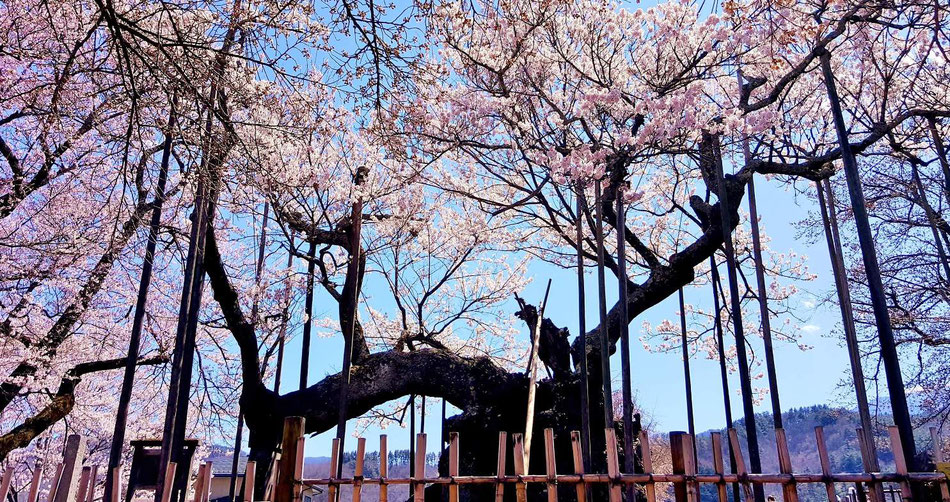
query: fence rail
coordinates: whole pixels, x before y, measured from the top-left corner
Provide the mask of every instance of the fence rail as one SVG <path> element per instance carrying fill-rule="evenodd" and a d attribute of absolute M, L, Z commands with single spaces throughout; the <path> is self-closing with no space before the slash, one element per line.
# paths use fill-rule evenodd
<path fill-rule="evenodd" d="M 553 429 L 544 430 L 545 474 L 528 474 L 525 470 L 523 436 L 519 434 L 511 434 L 515 473 L 504 472 L 508 450 L 507 432 L 499 433 L 497 469 L 495 475 L 459 475 L 459 434 L 450 433 L 448 452 L 448 476 L 428 477 L 424 475 L 426 434 L 417 435 L 416 463 L 418 476 L 393 478 L 387 477 L 386 435 L 380 436 L 380 477 L 363 477 L 365 438 L 359 438 L 353 477 L 303 478 L 303 418 L 290 416 L 285 423 L 282 455 L 296 460 L 291 473 L 277 472 L 277 487 L 272 498 L 277 502 L 299 502 L 304 487 L 326 487 L 330 502 L 337 502 L 341 486 L 353 486 L 353 502 L 361 502 L 363 485 L 379 485 L 379 502 L 388 502 L 388 485 L 408 485 L 413 502 L 423 502 L 425 485 L 442 485 L 448 487 L 449 502 L 459 501 L 459 486 L 495 485 L 495 502 L 502 502 L 506 489 L 513 489 L 519 502 L 527 500 L 527 484 L 545 484 L 548 502 L 557 502 L 559 497 L 557 485 L 576 485 L 572 498 L 584 502 L 589 498 L 588 486 L 606 486 L 609 502 L 622 502 L 622 486 L 634 484 L 642 486 L 648 502 L 657 501 L 656 483 L 668 483 L 674 485 L 674 499 L 678 502 L 698 502 L 700 485 L 716 485 L 718 502 L 728 502 L 727 485 L 738 483 L 742 486 L 743 500 L 752 501 L 752 485 L 781 485 L 784 502 L 798 502 L 797 484 L 824 484 L 829 502 L 840 502 L 834 488 L 834 483 L 865 483 L 870 488 L 886 483 L 898 483 L 903 501 L 923 502 L 928 499 L 915 500 L 911 484 L 924 483 L 939 486 L 940 502 L 950 502 L 950 480 L 941 472 L 908 472 L 896 426 L 888 429 L 896 470 L 892 472 L 832 473 L 821 426 L 815 428 L 815 442 L 821 464 L 822 473 L 793 473 L 783 429 L 776 429 L 776 445 L 782 473 L 749 473 L 746 469 L 738 436 L 733 428 L 728 431 L 728 438 L 736 457 L 736 473 L 724 473 L 721 434 L 713 432 L 711 444 L 714 473 L 698 473 L 692 435 L 680 432 L 671 433 L 672 473 L 653 473 L 648 434 L 644 430 L 640 436 L 644 473 L 621 473 L 615 432 L 607 428 L 607 473 L 584 473 L 579 432 L 570 433 L 574 473 L 557 473 Z M 331 455 L 331 474 L 340 457 L 339 442 L 334 440 Z M 868 489 L 868 501 L 878 502 L 876 491 Z M 935 462 L 942 461 L 938 447 L 935 451 Z M 289 464 L 274 462 L 275 469 Z M 931 430 L 937 445 L 937 430 Z"/>

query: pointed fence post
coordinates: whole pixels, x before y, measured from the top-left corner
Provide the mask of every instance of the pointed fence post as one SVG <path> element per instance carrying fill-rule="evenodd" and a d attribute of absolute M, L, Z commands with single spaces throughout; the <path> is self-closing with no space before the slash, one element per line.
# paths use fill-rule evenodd
<path fill-rule="evenodd" d="M 728 430 L 730 443 L 734 454 L 734 458 L 736 465 L 736 472 L 740 479 L 744 494 L 745 500 L 748 501 L 753 499 L 753 492 L 747 477 L 747 473 L 741 448 L 736 430 L 732 428 Z"/>
<path fill-rule="evenodd" d="M 42 463 L 38 463 L 34 468 L 33 476 L 31 481 L 30 488 L 26 502 L 37 502 L 42 475 L 43 469 Z"/>
<path fill-rule="evenodd" d="M 777 453 L 779 462 L 780 472 L 783 474 L 793 474 L 793 472 L 785 430 L 782 428 L 776 428 L 775 432 Z M 783 499 L 787 502 L 798 502 L 798 494 L 794 481 L 783 483 Z"/>
<path fill-rule="evenodd" d="M 365 440 L 363 437 L 357 439 L 357 447 L 354 470 L 353 481 L 352 502 L 361 502 L 363 478 L 364 472 Z"/>
<path fill-rule="evenodd" d="M 448 468 L 451 481 L 449 488 L 449 502 L 459 502 L 459 485 L 454 481 L 459 475 L 459 434 L 456 432 L 449 432 L 449 461 Z"/>
<path fill-rule="evenodd" d="M 303 437 L 305 426 L 305 417 L 293 416 L 286 417 L 284 421 L 280 460 L 278 469 L 275 493 L 275 502 L 293 502 L 299 498 L 300 485 L 295 477 L 298 454 L 297 449 L 300 444 L 299 439 Z"/>
<path fill-rule="evenodd" d="M 503 431 L 499 432 L 498 449 L 496 469 L 496 476 L 497 480 L 495 484 L 495 502 L 503 502 L 504 496 L 504 479 L 506 467 L 507 433 Z"/>
<path fill-rule="evenodd" d="M 341 454 L 340 449 L 340 442 L 339 438 L 333 438 L 331 450 L 331 459 L 329 476 L 330 482 L 328 488 L 328 502 L 336 502 L 339 489 L 339 487 L 336 482 L 337 474 L 337 466 L 340 465 L 340 458 Z"/>
<path fill-rule="evenodd" d="M 873 444 L 873 434 L 861 428 L 857 428 L 856 431 L 859 448 L 862 458 L 863 467 L 866 473 L 871 473 L 875 472 L 873 465 L 873 458 L 871 451 L 870 444 Z M 883 489 L 883 485 L 879 483 L 867 482 L 868 490 L 868 497 L 871 502 L 885 502 Z M 876 448 L 873 450 L 876 452 Z"/>
<path fill-rule="evenodd" d="M 67 439 L 63 468 L 55 494 L 55 498 L 51 497 L 51 502 L 72 502 L 76 501 L 77 485 L 83 469 L 82 465 L 86 452 L 85 439 L 79 435 L 70 435 Z"/>
<path fill-rule="evenodd" d="M 581 479 L 576 485 L 576 495 L 578 502 L 586 502 L 586 485 L 582 476 L 585 474 L 581 442 L 581 436 L 579 431 L 571 431 L 572 455 L 575 474 L 580 475 Z"/>
<path fill-rule="evenodd" d="M 426 455 L 426 433 L 418 433 L 416 440 L 416 458 L 414 459 L 415 465 L 415 481 L 413 489 L 413 497 L 414 502 L 424 502 L 424 496 L 426 472 L 426 465 L 425 461 Z"/>
<path fill-rule="evenodd" d="M 517 502 L 526 502 L 527 498 L 526 493 L 526 484 L 521 480 L 521 476 L 526 474 L 524 443 L 523 436 L 519 433 L 514 433 L 512 437 L 514 445 L 513 449 L 514 459 L 514 474 L 518 476 L 519 480 L 516 484 L 516 498 Z"/>
<path fill-rule="evenodd" d="M 109 475 L 111 476 L 113 489 L 112 492 L 112 500 L 108 502 L 120 502 L 121 498 L 122 488 L 121 484 L 122 464 L 120 463 L 112 469 Z"/>
<path fill-rule="evenodd" d="M 174 484 L 177 465 L 175 462 L 169 462 L 166 468 L 166 472 L 164 480 L 164 486 L 161 495 L 161 502 L 169 502 L 171 498 L 173 484 Z"/>
<path fill-rule="evenodd" d="M 726 484 L 723 478 L 721 477 L 724 473 L 724 464 L 722 454 L 722 442 L 721 433 L 717 432 L 711 432 L 711 441 L 713 453 L 713 465 L 715 473 L 720 475 L 720 481 L 716 483 L 717 487 L 718 502 L 727 502 L 727 493 Z M 830 501 L 834 502 L 838 501 Z"/>
<path fill-rule="evenodd" d="M 12 480 L 13 471 L 13 467 L 7 467 L 3 474 L 2 480 L 0 480 L 0 502 L 6 499 L 7 494 Z"/>
<path fill-rule="evenodd" d="M 388 502 L 388 487 L 387 483 L 388 471 L 388 452 L 387 435 L 383 434 L 379 438 L 380 443 L 379 452 L 379 472 L 380 476 L 379 495 L 379 502 Z"/>
<path fill-rule="evenodd" d="M 81 502 L 92 502 L 95 497 L 96 486 L 98 471 L 98 465 L 92 465 L 90 475 L 90 480 L 87 491 L 82 500 L 81 498 Z"/>
<path fill-rule="evenodd" d="M 653 480 L 653 475 L 652 454 L 650 448 L 649 435 L 647 431 L 641 429 L 639 437 L 640 446 L 642 458 L 642 465 L 644 473 L 649 474 L 651 478 L 649 482 L 645 485 L 647 502 L 656 502 L 656 494 L 655 483 Z"/>
<path fill-rule="evenodd" d="M 253 496 L 254 492 L 256 471 L 256 461 L 248 461 L 246 464 L 244 479 L 242 484 L 243 486 L 243 502 L 253 502 L 254 498 Z"/>
<path fill-rule="evenodd" d="M 900 487 L 902 500 L 909 501 L 913 499 L 909 482 L 907 478 L 908 470 L 908 465 L 901 442 L 900 431 L 897 426 L 888 426 L 888 431 L 890 438 L 892 450 L 894 457 L 896 472 L 903 477 L 900 483 Z"/>
<path fill-rule="evenodd" d="M 830 460 L 825 441 L 822 426 L 815 426 L 815 432 L 816 440 L 823 477 L 825 477 L 825 482 L 824 482 L 829 502 L 837 502 L 837 497 L 835 491 L 834 484 L 829 477 L 831 474 Z"/>
<path fill-rule="evenodd" d="M 607 467 L 609 480 L 609 502 L 621 502 L 622 499 L 621 478 L 617 448 L 617 439 L 615 431 L 612 427 L 605 430 L 607 457 Z"/>
<path fill-rule="evenodd" d="M 50 488 L 47 499 L 47 502 L 54 502 L 60 487 L 60 483 L 64 469 L 64 462 L 59 462 L 56 468 L 52 474 L 50 481 Z"/>
<path fill-rule="evenodd" d="M 555 457 L 553 429 L 547 427 L 544 431 L 545 455 L 545 462 L 547 481 L 546 480 L 548 502 L 558 502 L 557 487 L 556 461 Z"/>

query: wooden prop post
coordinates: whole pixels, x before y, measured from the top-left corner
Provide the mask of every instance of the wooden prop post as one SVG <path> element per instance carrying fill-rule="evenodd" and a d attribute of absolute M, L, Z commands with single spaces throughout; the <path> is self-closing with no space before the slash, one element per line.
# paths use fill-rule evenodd
<path fill-rule="evenodd" d="M 38 463 L 34 468 L 33 476 L 31 482 L 29 493 L 28 492 L 27 502 L 37 502 L 42 475 L 43 469 L 42 463 Z"/>
<path fill-rule="evenodd" d="M 547 427 L 544 431 L 545 457 L 545 463 L 547 479 L 547 494 L 548 502 L 558 502 L 557 487 L 556 461 L 555 457 L 553 429 Z"/>
<path fill-rule="evenodd" d="M 339 438 L 334 438 L 332 441 L 331 454 L 331 464 L 329 477 L 330 479 L 330 483 L 328 487 L 328 502 L 336 502 L 339 488 L 335 482 L 335 478 L 337 478 L 337 471 L 336 467 L 340 461 L 339 459 L 341 455 L 340 448 L 340 442 Z"/>
<path fill-rule="evenodd" d="M 425 458 L 426 456 L 426 434 L 420 432 L 416 439 L 416 456 L 414 460 L 415 464 L 415 481 L 413 489 L 413 498 L 414 502 L 424 502 L 424 497 L 426 470 Z"/>
<path fill-rule="evenodd" d="M 724 464 L 722 454 L 722 440 L 720 432 L 711 432 L 711 441 L 713 453 L 713 466 L 716 474 L 720 475 L 720 481 L 717 482 L 717 488 L 718 502 L 727 502 L 728 496 L 727 497 L 726 483 L 721 480 L 724 473 Z"/>
<path fill-rule="evenodd" d="M 586 502 L 586 486 L 583 480 L 583 476 L 585 473 L 581 445 L 581 437 L 579 431 L 572 431 L 571 434 L 572 452 L 572 456 L 574 467 L 574 473 L 581 476 L 581 481 L 576 484 L 576 495 L 578 502 Z"/>
<path fill-rule="evenodd" d="M 7 494 L 12 480 L 13 472 L 13 467 L 7 467 L 3 474 L 2 480 L 0 480 L 0 502 L 6 499 Z"/>
<path fill-rule="evenodd" d="M 379 459 L 379 472 L 380 476 L 379 497 L 379 502 L 388 502 L 388 486 L 386 482 L 388 475 L 388 453 L 387 436 L 384 434 L 380 436 Z"/>
<path fill-rule="evenodd" d="M 617 449 L 617 440 L 615 431 L 612 427 L 605 429 L 607 460 L 607 469 L 610 482 L 609 489 L 609 502 L 621 502 L 622 498 L 622 493 L 620 481 L 621 476 L 620 474 L 619 459 Z"/>
<path fill-rule="evenodd" d="M 787 440 L 784 428 L 776 428 L 775 431 L 777 452 L 778 456 L 780 472 L 783 474 L 793 474 L 790 454 L 789 453 Z M 798 502 L 798 496 L 796 487 L 793 480 L 791 482 L 783 484 L 783 497 L 785 502 Z"/>
<path fill-rule="evenodd" d="M 815 429 L 816 440 L 823 477 L 825 477 L 825 486 L 826 492 L 829 502 L 837 502 L 837 497 L 835 493 L 834 483 L 829 480 L 828 477 L 831 473 L 830 460 L 825 441 L 822 427 L 818 425 Z"/>
<path fill-rule="evenodd" d="M 508 433 L 503 431 L 499 432 L 497 460 L 496 467 L 495 502 L 503 502 L 504 498 L 504 479 L 506 468 L 507 434 Z"/>
<path fill-rule="evenodd" d="M 538 354 L 539 350 L 541 326 L 551 285 L 551 281 L 549 278 L 547 285 L 544 298 L 537 311 L 537 318 L 535 324 L 532 329 L 531 350 L 528 365 L 528 370 L 530 377 L 528 390 L 526 423 L 524 435 L 524 463 L 530 466 L 530 457 L 533 433 L 537 380 Z"/>
<path fill-rule="evenodd" d="M 749 482 L 747 480 L 748 473 L 746 469 L 742 452 L 737 433 L 735 429 L 732 428 L 728 430 L 730 443 L 733 449 L 736 466 L 736 474 L 738 475 L 742 485 L 745 499 L 747 502 L 753 498 L 753 492 Z"/>
<path fill-rule="evenodd" d="M 255 483 L 256 469 L 256 461 L 248 461 L 246 464 L 243 484 L 243 502 L 253 502 L 254 498 L 253 496 Z"/>
<path fill-rule="evenodd" d="M 459 502 L 459 485 L 453 481 L 460 475 L 459 468 L 459 436 L 457 432 L 449 432 L 449 463 L 448 467 L 450 479 L 449 490 L 449 502 Z"/>
<path fill-rule="evenodd" d="M 519 480 L 515 485 L 517 502 L 526 502 L 527 498 L 526 493 L 526 484 L 520 478 L 527 474 L 525 460 L 523 436 L 515 432 L 512 437 L 514 445 L 513 447 L 514 461 L 514 474 L 519 477 Z"/>
<path fill-rule="evenodd" d="M 650 448 L 649 436 L 647 431 L 641 429 L 639 437 L 639 440 L 642 458 L 642 465 L 644 472 L 652 474 L 653 470 L 652 461 L 652 454 Z M 656 502 L 656 496 L 655 485 L 652 479 L 645 485 L 647 502 Z"/>
<path fill-rule="evenodd" d="M 77 494 L 77 484 L 79 480 L 83 469 L 82 466 L 86 451 L 85 439 L 79 435 L 70 435 L 67 439 L 63 465 L 57 488 L 56 487 L 55 498 L 51 495 L 50 500 L 53 502 L 75 502 Z"/>
<path fill-rule="evenodd" d="M 361 502 L 362 492 L 362 485 L 364 469 L 365 443 L 365 438 L 358 438 L 353 480 L 352 502 Z M 302 454 L 302 450 L 298 451 Z"/>

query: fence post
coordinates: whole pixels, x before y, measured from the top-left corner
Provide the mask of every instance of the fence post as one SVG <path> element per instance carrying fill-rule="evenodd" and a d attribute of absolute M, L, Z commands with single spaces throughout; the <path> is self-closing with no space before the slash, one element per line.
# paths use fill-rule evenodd
<path fill-rule="evenodd" d="M 35 465 L 33 475 L 27 500 L 26 502 L 37 502 L 43 469 L 43 464 L 40 462 Z"/>
<path fill-rule="evenodd" d="M 815 426 L 815 433 L 822 473 L 823 477 L 825 477 L 825 486 L 829 502 L 837 502 L 837 497 L 835 493 L 834 484 L 828 477 L 831 473 L 830 460 L 825 441 L 822 426 Z"/>
<path fill-rule="evenodd" d="M 496 469 L 496 474 L 497 480 L 495 484 L 495 502 L 503 502 L 504 496 L 504 480 L 506 465 L 507 433 L 503 431 L 499 432 L 498 449 Z"/>
<path fill-rule="evenodd" d="M 82 435 L 68 435 L 65 452 L 63 467 L 56 492 L 54 497 L 50 498 L 51 502 L 74 502 L 76 498 L 77 483 L 79 479 L 86 450 L 85 440 Z"/>
<path fill-rule="evenodd" d="M 379 460 L 379 471 L 380 475 L 379 496 L 379 502 L 388 502 L 388 486 L 386 482 L 388 475 L 388 460 L 387 435 L 384 434 L 380 435 Z"/>
<path fill-rule="evenodd" d="M 415 473 L 416 479 L 414 484 L 413 497 L 414 502 L 424 502 L 424 494 L 425 484 L 424 480 L 426 477 L 425 469 L 426 447 L 426 433 L 417 433 L 416 444 Z"/>
<path fill-rule="evenodd" d="M 194 483 L 194 495 L 193 502 L 201 502 L 202 496 L 202 492 L 206 475 L 206 464 L 200 464 L 198 468 L 197 476 Z"/>
<path fill-rule="evenodd" d="M 935 464 L 946 462 L 943 452 L 941 438 L 940 438 L 937 427 L 930 427 L 930 431 L 933 445 L 933 460 Z M 937 483 L 941 492 L 942 502 L 950 502 L 950 479 L 939 481 Z"/>
<path fill-rule="evenodd" d="M 353 481 L 352 502 L 361 502 L 363 476 L 364 472 L 365 440 L 366 439 L 361 437 L 357 439 L 357 448 L 354 469 Z"/>
<path fill-rule="evenodd" d="M 449 502 L 459 502 L 459 487 L 455 480 L 459 475 L 459 434 L 456 432 L 449 432 L 449 462 L 448 467 L 449 475 L 452 479 L 452 480 L 449 486 Z"/>
<path fill-rule="evenodd" d="M 551 427 L 544 429 L 545 455 L 545 461 L 547 480 L 547 497 L 549 502 L 557 502 L 558 498 L 557 494 L 556 465 L 553 430 Z"/>
<path fill-rule="evenodd" d="M 711 441 L 713 457 L 713 465 L 715 473 L 721 476 L 724 474 L 724 464 L 722 454 L 722 444 L 721 433 L 717 432 L 711 432 Z M 727 502 L 727 493 L 726 484 L 723 478 L 720 476 L 720 480 L 717 484 L 717 493 L 719 502 Z M 838 501 L 830 501 L 834 502 Z"/>
<path fill-rule="evenodd" d="M 201 493 L 200 502 L 210 502 L 210 497 L 211 481 L 213 477 L 213 464 L 211 461 L 207 461 L 205 465 L 205 477 L 201 489 Z"/>
<path fill-rule="evenodd" d="M 581 479 L 579 483 L 576 484 L 576 495 L 578 502 L 586 502 L 586 485 L 583 479 L 585 472 L 583 461 L 583 454 L 580 433 L 577 431 L 571 431 L 572 455 L 575 474 L 580 475 Z"/>
<path fill-rule="evenodd" d="M 163 490 L 162 491 L 161 502 L 169 502 L 171 498 L 177 468 L 177 464 L 174 462 L 168 462 L 166 469 L 166 474 L 164 480 Z"/>
<path fill-rule="evenodd" d="M 120 463 L 111 470 L 108 475 L 112 476 L 112 500 L 108 502 L 119 502 L 121 499 L 121 493 L 122 489 L 121 482 L 122 464 Z"/>
<path fill-rule="evenodd" d="M 89 481 L 89 476 L 91 471 L 91 467 L 87 466 L 82 468 L 82 472 L 79 480 L 79 484 L 75 500 L 77 502 L 83 502 Z M 3 488 L 0 486 L 0 492 L 3 492 Z M 2 501 L 4 497 L 0 497 L 0 501 Z"/>
<path fill-rule="evenodd" d="M 95 497 L 96 484 L 98 472 L 98 465 L 93 465 L 91 469 L 90 476 L 90 480 L 87 492 L 84 497 L 80 502 L 92 502 Z"/>
<path fill-rule="evenodd" d="M 669 433 L 670 443 L 670 449 L 673 474 L 686 474 L 686 463 L 688 455 L 685 454 L 685 449 L 687 445 L 686 437 L 687 433 L 680 431 L 674 431 Z M 674 500 L 677 502 L 688 502 L 687 486 L 687 482 L 678 482 L 674 484 Z"/>
<path fill-rule="evenodd" d="M 621 502 L 622 496 L 621 494 L 619 461 L 617 449 L 617 440 L 614 428 L 606 428 L 605 432 L 607 456 L 607 467 L 609 480 L 609 502 Z"/>
<path fill-rule="evenodd" d="M 908 467 L 907 460 L 904 455 L 904 451 L 901 442 L 899 429 L 895 426 L 888 426 L 888 430 L 894 457 L 897 474 L 904 476 L 900 483 L 901 493 L 902 500 L 909 501 L 913 499 L 909 483 L 906 477 L 908 473 Z"/>
<path fill-rule="evenodd" d="M 60 483 L 64 469 L 64 462 L 59 462 L 56 467 L 54 471 L 50 480 L 50 489 L 48 495 L 47 502 L 54 502 L 60 487 Z"/>
<path fill-rule="evenodd" d="M 247 461 L 245 471 L 244 479 L 242 483 L 243 499 L 244 502 L 253 502 L 254 498 L 254 494 L 256 471 L 256 461 Z"/>
<path fill-rule="evenodd" d="M 335 480 L 340 457 L 340 442 L 339 438 L 333 438 L 331 450 L 331 459 L 329 477 L 330 482 L 328 488 L 328 502 L 336 502 L 339 488 L 335 483 Z"/>
<path fill-rule="evenodd" d="M 514 474 L 519 476 L 519 480 L 516 484 L 516 498 L 517 502 L 526 502 L 526 484 L 520 480 L 520 476 L 526 475 L 526 471 L 523 436 L 519 433 L 514 433 L 512 437 L 514 445 L 513 449 L 514 459 Z"/>
<path fill-rule="evenodd" d="M 872 431 L 866 431 L 862 428 L 857 428 L 856 430 L 860 453 L 861 453 L 863 466 L 866 473 L 873 472 L 871 455 L 873 454 L 869 451 L 869 443 L 874 441 Z M 885 502 L 883 484 L 870 482 L 868 484 L 868 497 L 871 502 Z M 857 487 L 860 489 L 860 482 Z"/>
<path fill-rule="evenodd" d="M 743 491 L 745 500 L 748 501 L 752 499 L 753 495 L 751 487 L 747 477 L 747 471 L 745 465 L 741 447 L 739 442 L 737 433 L 734 428 L 730 428 L 728 431 L 730 443 L 731 444 L 736 465 L 736 472 L 742 482 Z"/>
<path fill-rule="evenodd" d="M 645 430 L 641 430 L 639 436 L 639 440 L 642 458 L 641 461 L 644 473 L 649 474 L 650 475 L 650 479 L 645 485 L 647 500 L 649 502 L 656 502 L 656 498 L 655 483 L 652 476 L 653 475 L 652 454 L 650 448 L 650 444 L 648 432 Z"/>
<path fill-rule="evenodd" d="M 782 474 L 793 474 L 793 472 L 790 455 L 788 450 L 787 437 L 783 428 L 775 428 L 776 445 L 780 470 Z M 794 481 L 783 484 L 783 497 L 785 502 L 798 502 L 798 496 L 796 487 Z"/>
<path fill-rule="evenodd" d="M 13 471 L 13 467 L 8 467 L 3 474 L 2 480 L 0 480 L 0 502 L 6 499 L 7 494 L 12 480 Z"/>
<path fill-rule="evenodd" d="M 303 436 L 305 424 L 305 417 L 293 416 L 286 417 L 284 421 L 280 460 L 277 469 L 277 479 L 274 497 L 275 502 L 294 502 L 300 497 L 300 484 L 295 477 L 296 472 L 298 440 Z"/>

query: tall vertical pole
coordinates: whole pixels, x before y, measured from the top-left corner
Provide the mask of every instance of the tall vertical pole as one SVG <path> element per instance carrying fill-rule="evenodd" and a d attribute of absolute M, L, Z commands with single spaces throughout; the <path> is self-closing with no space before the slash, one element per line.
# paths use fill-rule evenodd
<path fill-rule="evenodd" d="M 721 309 L 719 300 L 721 288 L 720 278 L 715 256 L 711 256 L 710 260 L 711 278 L 713 294 L 713 305 L 714 333 L 716 337 L 720 370 L 727 431 L 734 426 L 731 407 L 731 397 L 728 380 L 728 370 L 726 361 L 723 331 L 720 314 Z M 737 465 L 734 448 L 731 441 L 728 441 L 730 472 L 736 474 Z M 733 483 L 733 502 L 739 502 L 739 488 L 738 483 Z"/>
<path fill-rule="evenodd" d="M 410 420 L 409 463 L 410 478 L 415 476 L 415 446 L 416 440 L 415 413 L 415 395 L 410 395 L 409 402 Z"/>
<path fill-rule="evenodd" d="M 853 315 L 850 293 L 844 266 L 843 255 L 839 239 L 836 212 L 830 185 L 827 181 L 823 189 L 821 182 L 816 182 L 817 195 L 834 279 L 850 363 L 855 394 L 863 435 L 861 439 L 867 452 L 870 466 L 873 472 L 879 472 L 880 469 L 875 442 L 871 440 L 874 428 L 870 413 L 860 352 Z M 828 192 L 827 199 L 825 194 L 826 188 Z M 877 484 L 873 486 L 882 487 Z"/>
<path fill-rule="evenodd" d="M 343 294 L 349 296 L 349 312 L 344 313 L 349 322 L 348 328 L 344 334 L 344 349 L 339 400 L 339 411 L 336 435 L 339 440 L 341 455 L 341 461 L 336 468 L 338 477 L 342 477 L 342 453 L 344 447 L 352 356 L 356 327 L 358 320 L 358 309 L 361 275 L 361 226 L 363 211 L 363 201 L 358 195 L 352 205 L 350 221 L 349 249 L 350 259 L 346 273 L 346 283 Z M 355 185 L 362 184 L 364 172 L 361 168 L 357 173 L 354 180 Z"/>
<path fill-rule="evenodd" d="M 634 456 L 632 388 L 630 362 L 630 347 L 628 323 L 628 283 L 626 266 L 625 243 L 625 209 L 623 203 L 623 186 L 618 186 L 616 194 L 616 221 L 617 243 L 617 256 L 620 316 L 621 350 L 623 413 L 624 468 L 626 473 L 634 473 L 635 462 Z M 626 484 L 627 500 L 633 500 L 634 488 L 633 484 Z"/>
<path fill-rule="evenodd" d="M 578 181 L 576 205 L 576 237 L 578 292 L 578 336 L 581 341 L 580 373 L 581 421 L 581 443 L 582 461 L 586 472 L 590 472 L 590 424 L 589 401 L 588 356 L 586 330 L 586 297 L 584 271 L 583 244 L 584 239 L 583 224 L 583 219 L 586 203 L 584 195 L 584 187 Z"/>
<path fill-rule="evenodd" d="M 610 364 L 610 341 L 608 329 L 608 323 L 606 293 L 604 232 L 603 225 L 604 219 L 601 181 L 599 177 L 595 182 L 595 204 L 596 226 L 597 260 L 598 293 L 599 307 L 599 326 L 602 379 L 604 398 L 604 413 L 605 427 L 612 428 L 614 423 L 613 399 Z"/>
<path fill-rule="evenodd" d="M 905 457 L 911 470 L 919 470 L 916 456 L 916 447 L 911 419 L 906 397 L 899 359 L 890 319 L 882 280 L 874 243 L 874 238 L 870 224 L 856 159 L 851 147 L 831 66 L 830 53 L 826 52 L 820 56 L 822 71 L 841 152 L 855 222 L 861 249 L 864 267 L 870 292 L 870 296 L 878 333 L 892 411 L 895 423 L 898 428 Z"/>
<path fill-rule="evenodd" d="M 693 402 L 691 379 L 689 345 L 687 334 L 684 293 L 681 287 L 678 292 L 680 313 L 681 335 L 682 355 L 683 359 L 688 425 L 688 430 L 690 435 L 695 439 L 695 428 Z M 698 459 L 694 439 L 693 444 L 693 451 L 694 459 Z"/>
<path fill-rule="evenodd" d="M 308 254 L 307 275 L 305 309 L 306 320 L 303 329 L 300 370 L 299 379 L 299 389 L 306 389 L 309 371 L 309 363 L 311 339 L 314 295 L 314 281 L 316 254 L 316 242 L 311 239 L 309 243 Z"/>
<path fill-rule="evenodd" d="M 160 225 L 173 139 L 173 131 L 175 126 L 177 99 L 177 94 L 170 103 L 169 117 L 166 126 L 158 179 L 155 190 L 155 206 L 152 212 L 135 309 L 122 385 L 120 393 L 110 451 L 108 473 L 120 465 L 125 441 L 128 413 L 134 381 L 136 364 L 140 350 L 141 338 L 148 293 L 152 276 L 154 259 Z M 106 476 L 104 491 L 104 500 L 111 500 L 112 492 L 112 476 Z"/>
<path fill-rule="evenodd" d="M 724 177 L 721 154 L 717 137 L 715 139 L 716 154 L 714 161 L 719 188 L 719 200 L 724 252 L 726 257 L 727 275 L 730 292 L 731 316 L 736 342 L 742 400 L 749 453 L 751 473 L 761 473 L 761 465 L 753 401 L 753 393 L 743 326 L 735 256 L 732 239 L 732 212 L 729 197 L 729 190 Z M 755 502 L 764 502 L 764 489 L 759 483 L 753 486 Z"/>
<path fill-rule="evenodd" d="M 757 293 L 763 338 L 766 365 L 774 427 L 782 428 L 782 415 L 773 349 L 769 310 L 768 305 L 764 263 L 762 257 L 760 233 L 754 184 L 754 180 L 751 176 L 748 182 L 748 203 L 749 207 L 757 289 Z M 743 158 L 747 166 L 753 161 L 748 136 L 743 136 L 742 141 Z M 737 73 L 738 83 L 741 91 L 743 79 L 741 69 Z"/>

